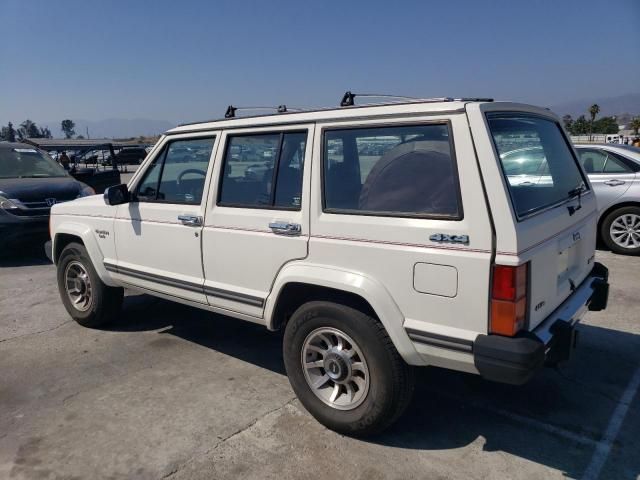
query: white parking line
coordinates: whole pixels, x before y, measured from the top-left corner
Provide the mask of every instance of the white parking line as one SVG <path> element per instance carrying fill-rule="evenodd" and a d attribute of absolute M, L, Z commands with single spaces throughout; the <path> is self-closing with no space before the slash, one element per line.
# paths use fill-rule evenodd
<path fill-rule="evenodd" d="M 594 480 L 598 478 L 607 459 L 611 449 L 612 445 L 616 438 L 622 425 L 630 405 L 640 386 L 640 368 L 638 368 L 631 379 L 610 419 L 606 430 L 602 439 L 596 446 L 596 448 L 589 464 L 583 475 L 582 480 Z"/>
<path fill-rule="evenodd" d="M 484 410 L 509 419 L 552 435 L 562 437 L 575 442 L 592 446 L 597 446 L 600 442 L 590 437 L 528 417 L 503 409 L 492 406 L 482 402 L 472 401 L 450 394 L 438 391 L 438 395 L 457 401 L 478 409 Z"/>

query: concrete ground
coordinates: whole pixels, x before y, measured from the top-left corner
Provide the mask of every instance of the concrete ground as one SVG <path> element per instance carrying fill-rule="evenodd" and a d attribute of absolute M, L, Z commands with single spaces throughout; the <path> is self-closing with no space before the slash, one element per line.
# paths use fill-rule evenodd
<path fill-rule="evenodd" d="M 0 263 L 0 479 L 106 479 L 123 478 L 220 479 L 235 478 L 266 479 L 322 478 L 379 479 L 492 479 L 584 478 L 637 479 L 640 473 L 640 396 L 637 392 L 640 381 L 640 260 L 598 251 L 597 259 L 611 267 L 611 306 L 605 312 L 589 313 L 580 329 L 579 347 L 572 362 L 556 370 L 545 370 L 524 388 L 488 383 L 475 376 L 434 369 L 421 369 L 413 403 L 398 423 L 383 435 L 366 440 L 351 439 L 328 431 L 310 417 L 295 399 L 283 370 L 280 337 L 260 327 L 142 295 L 128 295 L 121 318 L 107 329 L 91 331 L 70 321 L 58 297 L 54 268 L 37 253 L 24 252 Z"/>

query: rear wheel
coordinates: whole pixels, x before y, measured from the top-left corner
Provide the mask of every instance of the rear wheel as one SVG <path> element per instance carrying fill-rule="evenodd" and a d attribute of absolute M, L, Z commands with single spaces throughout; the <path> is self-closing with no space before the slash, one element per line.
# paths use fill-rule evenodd
<path fill-rule="evenodd" d="M 70 316 L 78 323 L 86 327 L 99 327 L 109 322 L 120 312 L 123 300 L 124 292 L 122 288 L 110 287 L 104 284 L 98 275 L 84 246 L 78 243 L 69 243 L 61 253 L 57 265 L 57 278 L 60 296 L 65 307 Z"/>
<path fill-rule="evenodd" d="M 353 308 L 329 302 L 314 301 L 303 305 L 295 312 L 286 326 L 284 338 L 284 362 L 291 385 L 303 405 L 320 423 L 337 432 L 353 435 L 365 435 L 380 432 L 398 418 L 410 402 L 414 384 L 413 371 L 402 359 L 379 321 Z"/>
<path fill-rule="evenodd" d="M 601 226 L 601 236 L 606 245 L 613 251 L 620 254 L 632 255 L 636 255 L 640 254 L 640 207 L 629 206 L 617 209 L 607 215 Z"/>

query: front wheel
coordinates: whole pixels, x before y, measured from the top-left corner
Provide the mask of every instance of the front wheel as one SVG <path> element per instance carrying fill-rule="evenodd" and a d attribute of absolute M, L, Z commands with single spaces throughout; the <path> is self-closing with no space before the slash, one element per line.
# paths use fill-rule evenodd
<path fill-rule="evenodd" d="M 640 207 L 630 206 L 617 209 L 607 215 L 601 226 L 601 236 L 604 242 L 613 252 L 628 255 L 636 255 L 640 254 Z"/>
<path fill-rule="evenodd" d="M 321 423 L 332 430 L 349 435 L 365 435 L 378 433 L 393 423 L 402 413 L 410 402 L 414 384 L 413 369 L 405 363 L 398 353 L 382 325 L 377 319 L 348 306 L 328 302 L 314 301 L 301 306 L 292 316 L 286 327 L 283 346 L 285 367 L 292 387 L 304 407 Z"/>
<path fill-rule="evenodd" d="M 95 328 L 104 325 L 114 318 L 120 311 L 122 305 L 124 293 L 123 288 L 111 287 L 104 284 L 98 275 L 84 246 L 78 243 L 71 243 L 62 250 L 57 266 L 57 279 L 60 296 L 65 307 L 70 316 L 82 326 Z"/>

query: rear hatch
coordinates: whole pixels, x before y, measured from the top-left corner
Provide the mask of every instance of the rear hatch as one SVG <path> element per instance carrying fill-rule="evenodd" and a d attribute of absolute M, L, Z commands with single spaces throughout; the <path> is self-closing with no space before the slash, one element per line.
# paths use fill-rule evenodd
<path fill-rule="evenodd" d="M 596 236 L 596 208 L 595 197 L 586 176 L 580 167 L 570 144 L 556 118 L 546 112 L 542 114 L 534 110 L 509 112 L 491 111 L 485 112 L 486 123 L 501 175 L 502 187 L 510 204 L 511 222 L 496 222 L 496 264 L 528 264 L 528 287 L 527 316 L 529 329 L 535 328 L 563 302 L 582 282 L 593 267 Z M 494 211 L 494 217 L 501 214 Z"/>

